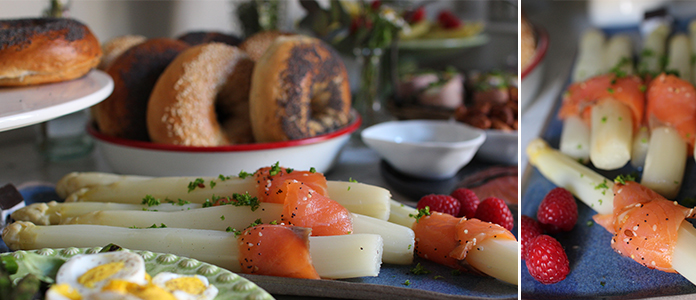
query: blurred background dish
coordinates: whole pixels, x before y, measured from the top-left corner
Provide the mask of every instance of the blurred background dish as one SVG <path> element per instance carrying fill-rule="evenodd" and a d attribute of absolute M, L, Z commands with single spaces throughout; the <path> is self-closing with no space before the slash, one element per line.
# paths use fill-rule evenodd
<path fill-rule="evenodd" d="M 542 86 L 545 66 L 545 58 L 549 43 L 549 37 L 547 32 L 542 28 L 534 25 L 525 18 L 523 18 L 521 30 L 521 56 L 522 70 L 521 77 L 523 88 L 521 92 L 521 101 L 522 111 L 529 107 L 535 100 L 540 87 Z"/>
<path fill-rule="evenodd" d="M 429 179 L 445 179 L 453 177 L 460 169 L 468 164 L 481 145 L 486 139 L 486 134 L 481 130 L 462 124 L 451 121 L 425 120 L 410 120 L 408 121 L 393 121 L 372 126 L 362 131 L 361 135 L 364 142 L 371 148 L 378 152 L 391 165 L 399 171 L 414 177 Z"/>

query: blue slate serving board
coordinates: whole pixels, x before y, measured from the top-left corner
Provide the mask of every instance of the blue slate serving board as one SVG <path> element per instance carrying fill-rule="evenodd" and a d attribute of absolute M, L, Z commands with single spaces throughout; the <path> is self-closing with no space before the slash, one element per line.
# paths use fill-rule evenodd
<path fill-rule="evenodd" d="M 603 228 L 592 221 L 592 217 L 596 212 L 578 200 L 578 221 L 573 230 L 553 236 L 564 246 L 570 262 L 570 273 L 566 279 L 556 284 L 546 285 L 540 283 L 531 277 L 523 260 L 521 266 L 521 293 L 523 299 L 630 299 L 661 296 L 692 294 L 696 300 L 696 286 L 678 274 L 651 270 L 615 252 L 610 245 L 611 234 Z M 526 189 L 522 193 L 520 210 L 521 214 L 535 218 L 538 207 L 545 195 L 556 186 L 545 178 L 532 165 L 523 179 Z M 558 149 L 563 122 L 556 117 L 561 102 L 560 95 L 541 137 L 553 148 Z M 694 169 L 694 161 L 691 157 L 686 165 L 684 183 L 676 200 L 681 202 L 684 198 L 696 196 L 696 171 Z M 640 171 L 629 165 L 617 170 L 608 171 L 593 169 L 607 178 L 612 179 L 621 174 L 628 174 Z M 605 30 L 608 36 L 621 32 L 630 34 L 637 38 L 637 28 L 625 28 L 618 30 Z M 683 31 L 686 23 L 682 21 L 676 21 L 675 26 L 679 31 Z"/>
<path fill-rule="evenodd" d="M 309 280 L 253 275 L 243 275 L 275 296 L 282 295 L 359 299 L 402 299 L 516 299 L 518 295 L 518 287 L 492 278 L 465 273 L 454 275 L 450 268 L 417 258 L 413 265 L 404 266 L 400 265 L 383 265 L 379 277 L 368 277 L 340 280 Z M 24 198 L 27 205 L 38 202 L 46 202 L 60 199 L 57 195 L 53 186 L 41 185 L 25 186 L 19 190 Z M 432 273 L 421 275 L 414 275 L 409 271 L 419 262 L 427 270 Z M 10 251 L 0 238 L 0 253 Z"/>

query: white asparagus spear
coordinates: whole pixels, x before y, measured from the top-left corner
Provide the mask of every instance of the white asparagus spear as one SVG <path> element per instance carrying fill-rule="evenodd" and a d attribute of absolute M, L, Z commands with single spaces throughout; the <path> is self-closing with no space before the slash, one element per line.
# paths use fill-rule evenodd
<path fill-rule="evenodd" d="M 663 67 L 662 64 L 662 59 L 665 55 L 666 42 L 670 29 L 668 25 L 664 24 L 660 24 L 643 39 L 643 46 L 639 58 L 638 70 L 640 74 L 648 73 L 655 76 L 661 72 Z"/>
<path fill-rule="evenodd" d="M 564 120 L 564 123 L 560 139 L 559 147 L 561 152 L 581 162 L 586 163 L 589 161 L 590 153 L 590 127 L 578 116 L 571 116 Z"/>
<path fill-rule="evenodd" d="M 212 195 L 227 196 L 236 193 L 243 194 L 248 191 L 251 196 L 258 196 L 255 181 L 250 177 L 243 179 L 236 177 L 225 180 L 213 177 L 200 177 L 205 184 L 205 188 L 196 188 L 190 191 L 188 185 L 198 177 L 160 177 L 141 180 L 129 180 L 111 181 L 104 185 L 93 185 L 79 189 L 66 198 L 66 202 L 86 201 L 93 202 L 109 202 L 139 204 L 146 195 L 150 195 L 155 198 L 176 200 L 181 199 L 195 203 L 204 203 L 206 199 L 211 199 Z M 327 181 L 327 190 L 329 197 L 342 205 L 352 212 L 366 215 L 385 220 L 389 218 L 389 202 L 391 195 L 389 191 L 383 188 L 366 184 L 354 182 Z M 215 182 L 214 188 L 209 182 Z"/>
<path fill-rule="evenodd" d="M 673 71 L 678 71 L 679 77 L 687 81 L 691 81 L 691 52 L 689 42 L 690 44 L 689 38 L 684 34 L 679 33 L 673 36 L 670 40 L 668 54 L 667 64 L 664 70 L 668 72 Z"/>
<path fill-rule="evenodd" d="M 623 34 L 617 34 L 610 38 L 607 43 L 604 55 L 604 65 L 610 70 L 617 70 L 629 75 L 634 74 L 634 70 L 632 60 L 633 55 L 631 38 L 627 35 Z"/>
<path fill-rule="evenodd" d="M 12 250 L 30 250 L 46 248 L 97 247 L 113 243 L 125 248 L 175 254 L 195 259 L 216 265 L 234 272 L 242 272 L 237 256 L 239 255 L 237 241 L 233 233 L 214 230 L 202 230 L 171 228 L 147 229 L 131 229 L 118 227 L 94 225 L 65 225 L 37 226 L 28 222 L 16 222 L 3 229 L 2 238 Z M 381 263 L 382 241 L 380 235 L 366 234 L 353 234 L 348 235 L 321 237 L 310 237 L 310 256 L 317 272 L 323 278 L 348 278 L 378 275 Z"/>
<path fill-rule="evenodd" d="M 12 218 L 17 221 L 28 221 L 38 225 L 55 225 L 63 223 L 66 219 L 83 215 L 95 211 L 118 210 L 128 210 L 139 211 L 146 210 L 169 211 L 178 211 L 201 208 L 201 204 L 184 204 L 180 205 L 177 203 L 170 204 L 166 203 L 153 207 L 147 205 L 139 204 L 108 203 L 100 202 L 81 202 L 61 203 L 54 201 L 46 203 L 34 203 L 17 210 L 12 214 Z"/>
<path fill-rule="evenodd" d="M 631 150 L 633 135 L 633 119 L 631 110 L 624 104 L 611 98 L 607 98 L 599 101 L 592 109 L 591 118 L 590 159 L 596 168 L 606 170 L 611 170 L 623 167 L 631 159 Z"/>
<path fill-rule="evenodd" d="M 605 36 L 599 29 L 589 29 L 584 33 L 579 42 L 579 51 L 572 79 L 573 82 L 581 82 L 593 77 L 607 72 L 608 70 L 604 62 L 605 42 Z M 588 125 L 581 121 L 579 117 L 570 117 L 564 121 L 563 129 L 560 140 L 560 148 L 562 152 L 568 155 L 584 162 L 589 161 L 590 138 L 590 129 Z"/>
<path fill-rule="evenodd" d="M 388 221 L 397 224 L 407 227 L 412 228 L 415 218 L 410 215 L 418 215 L 417 209 L 396 201 L 390 198 L 390 215 Z"/>
<path fill-rule="evenodd" d="M 274 203 L 261 203 L 259 208 L 251 212 L 250 207 L 227 205 L 173 212 L 118 210 L 97 211 L 64 220 L 63 224 L 85 224 L 145 228 L 154 224 L 158 226 L 163 223 L 170 228 L 182 228 L 212 230 L 225 230 L 229 227 L 241 231 L 258 218 L 267 223 L 275 220 L 279 222 L 282 213 L 283 205 Z M 398 264 L 411 264 L 413 259 L 414 233 L 410 228 L 367 216 L 357 214 L 353 214 L 353 234 L 370 233 L 382 236 L 384 243 L 384 252 L 382 257 L 385 263 Z M 156 208 L 160 206 L 152 206 Z"/>
<path fill-rule="evenodd" d="M 72 172 L 62 177 L 56 184 L 56 194 L 63 199 L 67 198 L 69 195 L 82 188 L 100 185 L 107 185 L 118 181 L 129 180 L 138 180 L 149 179 L 152 177 L 132 175 L 119 175 L 110 173 L 94 172 Z"/>
<path fill-rule="evenodd" d="M 589 29 L 583 33 L 578 48 L 578 56 L 576 64 L 574 68 L 572 79 L 573 82 L 579 82 L 584 81 L 594 76 L 606 73 L 608 69 L 603 62 L 604 49 L 605 45 L 605 36 L 599 29 Z"/>
<path fill-rule="evenodd" d="M 631 159 L 631 165 L 636 168 L 643 168 L 645 164 L 650 138 L 650 132 L 646 126 L 641 126 L 638 130 L 634 135 L 633 139 Z"/>
<path fill-rule="evenodd" d="M 485 239 L 476 245 L 477 250 L 469 252 L 465 260 L 478 270 L 500 280 L 517 285 L 518 281 L 517 271 L 519 264 L 518 250 L 519 244 L 518 242 L 511 240 Z"/>
<path fill-rule="evenodd" d="M 653 190 L 668 199 L 674 199 L 678 194 L 682 184 L 687 158 L 687 145 L 675 129 L 667 126 L 653 128 L 650 140 L 644 169 L 641 181 L 641 184 Z"/>
<path fill-rule="evenodd" d="M 536 139 L 529 143 L 526 150 L 531 165 L 535 166 L 541 173 L 546 178 L 559 187 L 563 187 L 596 211 L 601 214 L 608 214 L 613 212 L 613 196 L 612 192 L 613 182 L 609 180 L 569 157 L 553 149 L 544 141 L 540 139 Z"/>
<path fill-rule="evenodd" d="M 530 163 L 534 166 L 548 179 L 560 187 L 566 188 L 580 200 L 601 214 L 608 214 L 613 212 L 613 197 L 611 191 L 614 182 L 606 182 L 609 190 L 602 200 L 597 201 L 597 190 L 577 182 L 587 178 L 593 178 L 594 183 L 602 180 L 609 181 L 606 178 L 549 147 L 547 143 L 540 139 L 535 139 L 528 145 L 527 152 L 530 158 Z M 679 230 L 679 234 L 672 259 L 673 268 L 691 282 L 696 284 L 696 269 L 692 267 L 696 262 L 696 231 L 688 221 L 683 221 Z"/>
<path fill-rule="evenodd" d="M 696 85 L 696 20 L 693 20 L 689 25 L 689 36 L 691 53 L 690 53 L 692 77 L 690 80 L 692 84 Z"/>

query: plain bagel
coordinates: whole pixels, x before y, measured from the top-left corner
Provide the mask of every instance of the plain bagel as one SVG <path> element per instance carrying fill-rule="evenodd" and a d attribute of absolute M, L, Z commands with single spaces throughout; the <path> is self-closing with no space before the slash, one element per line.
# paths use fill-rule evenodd
<path fill-rule="evenodd" d="M 299 35 L 278 37 L 258 61 L 254 69 L 250 97 L 250 105 L 251 119 L 254 136 L 257 142 L 268 142 L 292 140 L 306 138 L 330 132 L 346 125 L 350 120 L 351 95 L 345 66 L 337 53 L 330 47 L 318 39 Z"/>
<path fill-rule="evenodd" d="M 18 86 L 65 81 L 81 77 L 99 64 L 102 52 L 99 42 L 86 25 L 75 20 L 60 18 L 37 18 L 35 19 L 24 19 L 0 20 L 0 86 Z"/>
<path fill-rule="evenodd" d="M 228 135 L 222 128 L 216 110 L 217 101 L 230 101 L 225 95 L 235 94 L 230 90 L 239 89 L 248 89 L 253 64 L 244 52 L 235 47 L 220 43 L 210 43 L 192 47 L 178 56 L 167 68 L 160 77 L 150 97 L 147 110 L 147 126 L 152 142 L 191 146 L 218 146 L 233 143 L 237 137 Z M 231 101 L 243 101 L 246 96 L 242 93 L 241 99 Z M 243 120 L 249 116 L 237 116 Z M 240 112 L 248 114 L 248 110 Z"/>

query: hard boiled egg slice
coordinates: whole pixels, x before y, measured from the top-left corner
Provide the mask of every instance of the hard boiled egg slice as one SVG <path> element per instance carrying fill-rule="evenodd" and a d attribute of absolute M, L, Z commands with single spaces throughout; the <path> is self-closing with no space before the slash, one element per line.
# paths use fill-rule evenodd
<path fill-rule="evenodd" d="M 77 289 L 75 289 L 67 284 L 63 283 L 61 284 L 54 284 L 47 290 L 46 295 L 46 300 L 80 300 L 83 298 L 80 294 Z"/>
<path fill-rule="evenodd" d="M 152 284 L 159 286 L 173 294 L 177 300 L 211 300 L 216 297 L 218 290 L 214 285 L 210 285 L 206 277 L 198 275 L 183 275 L 167 272 L 163 272 L 154 276 L 152 280 Z"/>
<path fill-rule="evenodd" d="M 56 279 L 57 284 L 65 283 L 74 288 L 84 297 L 89 294 L 96 291 L 100 291 L 102 287 L 112 280 L 119 279 L 143 285 L 147 283 L 146 279 L 145 264 L 141 256 L 135 253 L 123 251 L 110 252 L 75 256 L 62 265 L 58 272 Z"/>

